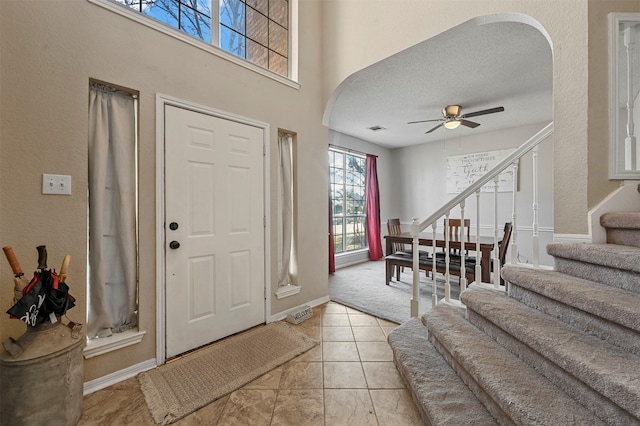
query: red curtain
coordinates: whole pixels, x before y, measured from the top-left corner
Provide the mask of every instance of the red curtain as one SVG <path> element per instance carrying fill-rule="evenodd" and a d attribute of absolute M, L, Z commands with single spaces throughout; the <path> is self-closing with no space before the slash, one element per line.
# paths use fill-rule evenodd
<path fill-rule="evenodd" d="M 370 260 L 377 260 L 383 257 L 380 229 L 380 214 L 379 191 L 377 175 L 377 157 L 368 154 L 366 158 L 366 226 Z"/>
<path fill-rule="evenodd" d="M 328 210 L 329 225 L 328 229 L 329 229 L 328 235 L 329 263 L 329 273 L 335 273 L 335 259 L 334 248 L 333 231 L 332 233 L 333 227 L 332 205 L 331 194 L 331 185 L 329 185 Z"/>

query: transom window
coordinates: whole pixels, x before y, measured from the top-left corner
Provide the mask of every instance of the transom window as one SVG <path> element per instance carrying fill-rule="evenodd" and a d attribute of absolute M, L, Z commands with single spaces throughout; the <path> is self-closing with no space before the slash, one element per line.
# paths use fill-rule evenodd
<path fill-rule="evenodd" d="M 367 248 L 366 227 L 366 202 L 365 198 L 366 182 L 366 157 L 333 149 L 329 149 L 330 188 L 332 209 L 334 253 L 338 254 Z"/>
<path fill-rule="evenodd" d="M 285 77 L 289 77 L 289 0 L 115 0 L 137 11 L 182 31 L 192 36 L 212 44 L 217 44 L 220 48 Z"/>

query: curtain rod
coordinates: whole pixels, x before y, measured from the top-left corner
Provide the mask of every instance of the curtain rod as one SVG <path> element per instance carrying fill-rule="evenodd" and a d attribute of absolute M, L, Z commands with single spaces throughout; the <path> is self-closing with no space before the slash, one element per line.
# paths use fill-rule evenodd
<path fill-rule="evenodd" d="M 329 144 L 329 147 L 333 147 L 347 152 L 352 153 L 363 155 L 371 155 L 377 158 L 379 156 L 371 154 L 355 150 L 348 148 L 346 148 L 332 144 Z"/>

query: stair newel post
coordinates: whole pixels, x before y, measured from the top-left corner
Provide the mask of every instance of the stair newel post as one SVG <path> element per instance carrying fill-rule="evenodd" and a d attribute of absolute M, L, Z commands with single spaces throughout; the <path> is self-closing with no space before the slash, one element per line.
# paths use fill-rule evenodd
<path fill-rule="evenodd" d="M 511 247 L 511 251 L 510 264 L 517 264 L 518 247 L 517 240 L 517 198 L 518 180 L 518 176 L 519 160 L 515 160 L 513 164 L 513 182 L 512 205 L 512 232 Z"/>
<path fill-rule="evenodd" d="M 419 238 L 419 225 L 418 218 L 414 217 L 411 224 L 412 245 L 413 255 L 413 281 L 412 288 L 411 311 L 411 317 L 418 317 L 419 313 Z"/>
<path fill-rule="evenodd" d="M 432 226 L 432 307 L 435 307 L 437 304 L 437 291 L 436 268 L 436 235 L 437 221 L 434 221 L 431 226 Z"/>
<path fill-rule="evenodd" d="M 480 193 L 481 193 L 479 188 L 475 193 L 476 197 L 476 223 L 477 221 L 476 228 L 476 253 L 480 253 Z M 482 268 L 481 261 L 481 256 L 476 256 L 476 260 L 475 273 L 476 281 L 482 282 L 481 275 Z"/>
<path fill-rule="evenodd" d="M 500 270 L 499 247 L 499 239 L 498 216 L 498 205 L 499 175 L 496 175 L 494 179 L 494 238 L 493 261 L 493 282 L 494 288 L 498 289 L 500 285 Z"/>
<path fill-rule="evenodd" d="M 445 212 L 445 223 L 444 227 L 445 241 L 445 298 L 446 302 L 450 302 L 450 269 L 449 271 L 450 261 L 449 253 L 450 247 L 449 222 L 450 211 Z"/>
<path fill-rule="evenodd" d="M 532 151 L 533 183 L 532 181 L 533 211 L 533 226 L 532 241 L 533 267 L 536 268 L 539 266 L 539 247 L 538 218 L 538 153 L 538 148 L 536 144 Z"/>
<path fill-rule="evenodd" d="M 467 287 L 466 268 L 465 263 L 466 253 L 466 249 L 465 245 L 466 241 L 466 235 L 464 223 L 465 223 L 465 213 L 464 215 L 465 207 L 465 200 L 460 201 L 461 230 L 460 232 L 461 234 L 460 242 L 461 246 L 460 253 L 461 257 L 460 274 L 460 292 L 464 291 Z"/>

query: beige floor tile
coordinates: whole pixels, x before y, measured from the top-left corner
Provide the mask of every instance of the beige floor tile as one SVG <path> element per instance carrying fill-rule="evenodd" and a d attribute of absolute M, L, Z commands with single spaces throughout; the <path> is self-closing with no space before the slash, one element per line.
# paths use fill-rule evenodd
<path fill-rule="evenodd" d="M 271 419 L 276 399 L 277 391 L 273 390 L 248 390 L 242 389 L 232 393 L 217 424 L 218 426 L 237 425 L 246 425 L 254 426 L 263 425 L 267 426 L 271 424 Z"/>
<path fill-rule="evenodd" d="M 143 395 L 139 389 L 131 388 L 124 388 L 116 389 L 109 387 L 95 392 L 83 398 L 82 414 L 77 425 L 86 426 L 109 426 L 117 424 L 123 425 L 134 424 L 143 426 L 150 425 L 148 426 L 156 425 L 149 411 Z"/>
<path fill-rule="evenodd" d="M 377 318 L 377 320 L 378 324 L 382 327 L 394 328 L 398 326 L 400 324 L 390 321 L 379 318 Z"/>
<path fill-rule="evenodd" d="M 406 390 L 371 390 L 370 393 L 378 420 L 379 426 L 418 426 L 424 424 L 414 404 L 409 392 Z"/>
<path fill-rule="evenodd" d="M 347 313 L 347 309 L 345 306 L 335 303 L 330 302 L 325 306 L 324 311 L 324 313 L 332 313 L 345 314 Z"/>
<path fill-rule="evenodd" d="M 323 342 L 334 341 L 354 341 L 354 334 L 352 331 L 351 327 L 322 327 L 322 338 Z"/>
<path fill-rule="evenodd" d="M 317 342 L 320 342 L 322 339 L 322 327 L 316 326 L 312 326 L 308 327 L 303 327 L 298 329 L 298 331 L 302 332 L 304 334 L 308 337 Z"/>
<path fill-rule="evenodd" d="M 404 383 L 393 362 L 363 362 L 362 366 L 369 389 L 401 389 L 405 388 Z"/>
<path fill-rule="evenodd" d="M 360 361 L 357 347 L 355 342 L 323 342 L 323 361 Z"/>
<path fill-rule="evenodd" d="M 177 421 L 172 425 L 179 426 L 197 426 L 209 424 L 215 419 L 215 421 L 220 418 L 230 397 L 227 395 L 205 406 L 193 413 Z"/>
<path fill-rule="evenodd" d="M 393 354 L 387 342 L 356 342 L 361 361 L 393 361 Z"/>
<path fill-rule="evenodd" d="M 387 336 L 397 327 L 382 327 L 382 329 L 385 334 L 385 336 Z"/>
<path fill-rule="evenodd" d="M 278 389 L 282 375 L 283 371 L 283 367 L 282 366 L 273 370 L 254 380 L 243 387 L 243 389 Z"/>
<path fill-rule="evenodd" d="M 323 389 L 304 389 L 302 390 L 280 390 L 277 397 L 271 424 L 276 425 L 315 426 L 324 426 L 324 412 Z"/>
<path fill-rule="evenodd" d="M 291 362 L 318 362 L 322 361 L 322 343 L 320 342 L 313 348 L 293 359 Z"/>
<path fill-rule="evenodd" d="M 352 327 L 368 327 L 379 326 L 377 321 L 375 317 L 369 315 L 363 314 L 359 314 L 355 315 L 349 315 L 349 320 Z"/>
<path fill-rule="evenodd" d="M 367 383 L 363 371 L 362 366 L 360 362 L 324 362 L 323 366 L 324 388 L 340 388 L 344 389 L 367 388 Z"/>
<path fill-rule="evenodd" d="M 364 389 L 325 389 L 324 393 L 325 409 L 325 424 L 333 426 L 354 426 L 377 425 L 376 417 L 370 395 L 368 390 Z"/>
<path fill-rule="evenodd" d="M 321 389 L 323 385 L 322 366 L 322 362 L 289 362 L 283 366 L 283 374 L 280 383 L 280 389 Z"/>
<path fill-rule="evenodd" d="M 350 326 L 349 317 L 346 313 L 344 314 L 325 313 L 322 317 L 322 326 L 325 327 Z"/>
<path fill-rule="evenodd" d="M 353 327 L 353 334 L 356 341 L 369 341 L 386 342 L 387 339 L 382 329 L 378 326 L 374 327 Z"/>

